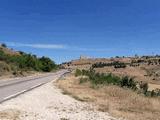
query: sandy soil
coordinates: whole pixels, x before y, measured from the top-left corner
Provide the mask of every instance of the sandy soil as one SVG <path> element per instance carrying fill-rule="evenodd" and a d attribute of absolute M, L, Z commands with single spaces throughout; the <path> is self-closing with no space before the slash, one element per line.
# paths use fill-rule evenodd
<path fill-rule="evenodd" d="M 154 84 L 149 84 L 149 91 L 156 90 L 156 89 L 160 89 L 160 85 Z"/>
<path fill-rule="evenodd" d="M 19 96 L 20 97 L 15 98 L 4 103 L 0 105 L 0 120 L 117 120 L 114 118 L 109 116 L 109 114 L 104 112 L 100 112 L 95 109 L 92 105 L 84 102 L 78 101 L 71 97 L 67 95 L 63 95 L 61 90 L 56 87 L 53 84 L 53 82 L 51 82 L 47 84 L 31 91 Z"/>

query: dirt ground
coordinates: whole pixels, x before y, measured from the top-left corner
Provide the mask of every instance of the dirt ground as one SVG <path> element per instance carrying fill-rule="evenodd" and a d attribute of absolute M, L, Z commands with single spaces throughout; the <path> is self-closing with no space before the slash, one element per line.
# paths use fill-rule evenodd
<path fill-rule="evenodd" d="M 15 109 L 5 109 L 7 110 L 0 111 L 0 119 L 3 120 L 18 120 L 19 119 L 20 111 L 19 111 Z"/>
<path fill-rule="evenodd" d="M 62 94 L 62 90 L 58 89 L 55 85 L 56 83 L 51 82 L 49 83 L 44 85 L 31 91 L 21 95 L 11 100 L 7 101 L 2 104 L 0 104 L 0 120 L 119 120 L 112 117 L 106 112 L 97 111 L 92 104 L 76 100 L 73 98 L 67 95 Z"/>

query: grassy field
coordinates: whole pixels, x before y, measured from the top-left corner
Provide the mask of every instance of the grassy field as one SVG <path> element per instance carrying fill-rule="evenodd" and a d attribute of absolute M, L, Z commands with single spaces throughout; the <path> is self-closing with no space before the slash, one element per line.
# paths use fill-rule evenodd
<path fill-rule="evenodd" d="M 108 112 L 114 116 L 118 118 L 120 117 L 125 118 L 129 120 L 158 120 L 160 115 L 160 98 L 158 97 L 152 97 L 154 98 L 149 97 L 145 97 L 145 96 L 141 94 L 137 94 L 137 93 L 129 89 L 125 89 L 118 86 L 112 85 L 105 85 L 95 86 L 89 82 L 80 83 L 80 78 L 82 77 L 75 77 L 73 73 L 69 75 L 65 76 L 65 78 L 58 80 L 57 85 L 58 87 L 62 89 L 64 94 L 66 94 L 70 95 L 76 99 L 85 102 L 89 102 L 93 104 L 99 111 Z"/>

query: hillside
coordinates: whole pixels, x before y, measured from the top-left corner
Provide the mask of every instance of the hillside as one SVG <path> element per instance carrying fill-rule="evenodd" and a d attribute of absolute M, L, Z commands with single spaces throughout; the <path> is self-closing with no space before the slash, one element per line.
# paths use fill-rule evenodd
<path fill-rule="evenodd" d="M 76 99 L 80 101 L 87 102 L 95 106 L 97 110 L 104 112 L 109 112 L 113 116 L 119 118 L 123 118 L 129 120 L 158 120 L 160 111 L 160 56 L 156 55 L 158 56 L 126 57 L 107 58 L 85 59 L 73 60 L 73 61 L 61 64 L 61 67 L 70 69 L 72 72 L 64 77 L 62 80 L 58 80 L 57 86 L 63 90 L 63 93 L 71 96 Z"/>
<path fill-rule="evenodd" d="M 0 77 L 5 76 L 22 76 L 28 73 L 35 72 L 49 72 L 57 68 L 56 64 L 51 59 L 47 57 L 43 57 L 39 58 L 35 55 L 25 53 L 25 52 L 20 51 L 18 52 L 8 48 L 7 47 L 5 44 L 1 44 L 3 45 L 0 45 Z"/>
<path fill-rule="evenodd" d="M 139 81 L 144 81 L 149 83 L 160 84 L 160 56 L 156 55 L 158 56 L 151 56 L 133 57 L 129 57 L 105 58 L 87 59 L 72 60 L 74 61 L 63 63 L 61 66 L 64 68 L 73 69 L 71 70 L 80 69 L 87 69 L 94 68 L 97 72 L 104 73 L 111 73 L 120 76 L 126 76 L 126 75 L 134 78 Z"/>

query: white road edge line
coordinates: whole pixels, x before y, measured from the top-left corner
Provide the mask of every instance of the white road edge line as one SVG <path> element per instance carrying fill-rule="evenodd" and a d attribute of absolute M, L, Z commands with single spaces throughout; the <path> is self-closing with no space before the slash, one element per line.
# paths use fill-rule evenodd
<path fill-rule="evenodd" d="M 41 86 L 49 82 L 44 82 L 39 84 L 38 84 L 28 89 L 24 90 L 21 91 L 16 93 L 17 94 L 13 94 L 7 97 L 3 98 L 3 101 L 0 101 L 0 103 L 2 103 L 6 101 L 16 97 L 26 92 L 31 91 L 31 90 Z M 59 75 L 55 75 L 54 77 L 59 77 L 62 75 L 57 74 Z M 63 72 L 62 76 L 63 74 L 64 74 Z M 54 79 L 55 79 L 56 78 L 54 78 Z"/>
<path fill-rule="evenodd" d="M 3 101 L 5 101 L 20 95 L 35 88 L 40 86 L 46 83 L 41 83 L 39 84 L 34 86 L 28 89 L 24 90 L 21 91 L 11 95 L 7 97 L 3 98 Z"/>
<path fill-rule="evenodd" d="M 24 90 L 20 92 L 18 92 L 16 93 L 4 98 L 3 101 L 4 99 L 4 101 L 14 97 L 19 95 L 27 91 L 28 90 Z"/>
<path fill-rule="evenodd" d="M 32 89 L 33 89 L 46 83 L 41 83 L 39 84 L 38 84 L 32 87 L 29 88 Z"/>

